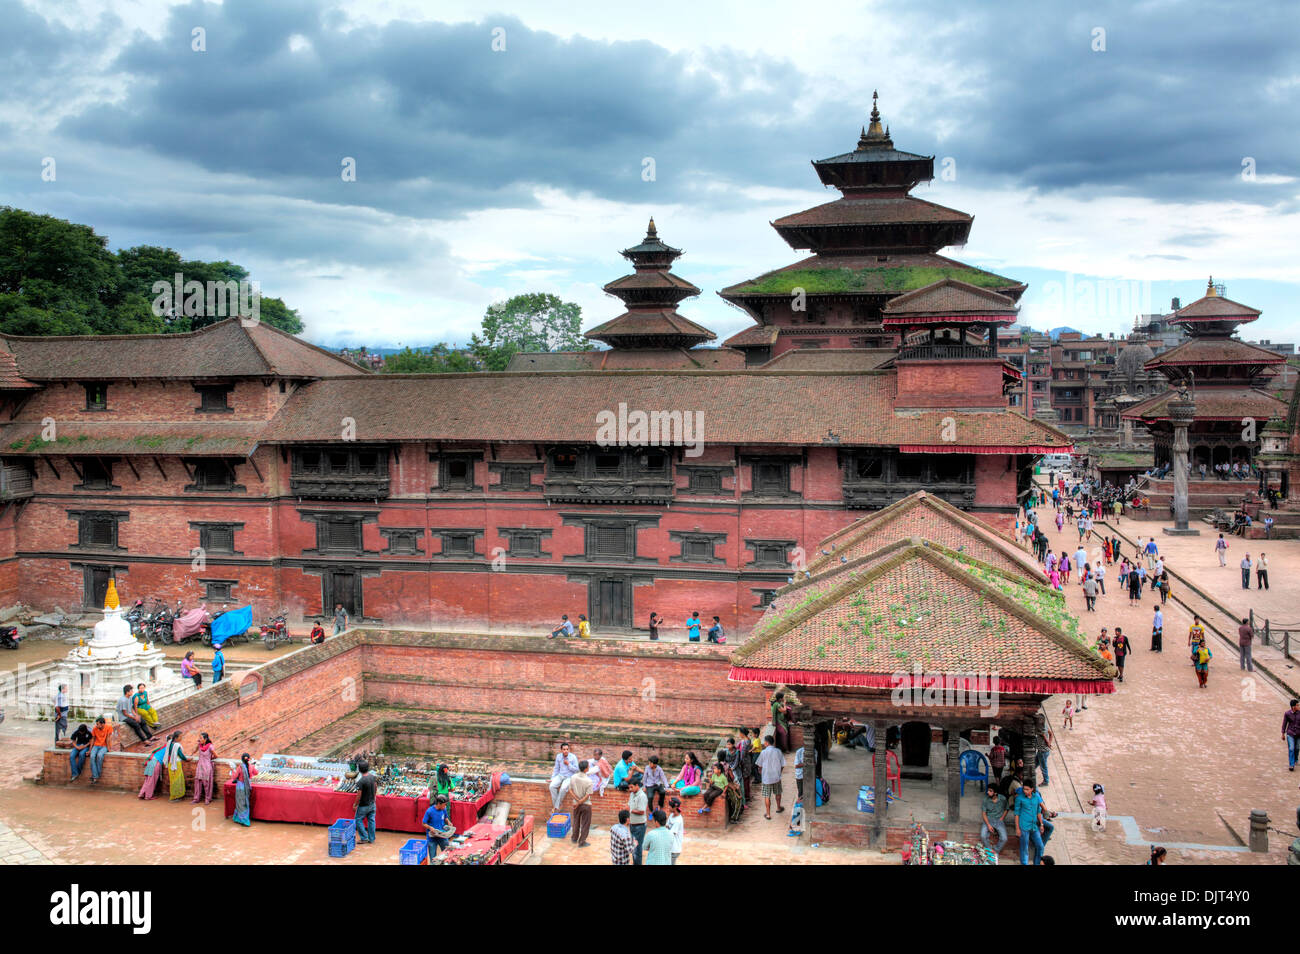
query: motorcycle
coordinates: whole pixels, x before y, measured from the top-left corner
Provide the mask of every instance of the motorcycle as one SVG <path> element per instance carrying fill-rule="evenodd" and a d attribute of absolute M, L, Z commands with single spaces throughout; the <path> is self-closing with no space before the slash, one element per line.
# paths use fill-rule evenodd
<path fill-rule="evenodd" d="M 16 650 L 20 647 L 23 636 L 15 626 L 4 626 L 0 628 L 0 648 Z"/>
<path fill-rule="evenodd" d="M 281 642 L 293 643 L 293 636 L 288 632 L 286 613 L 282 611 L 277 616 L 273 617 L 261 626 L 260 635 L 264 645 L 269 650 L 273 649 Z"/>

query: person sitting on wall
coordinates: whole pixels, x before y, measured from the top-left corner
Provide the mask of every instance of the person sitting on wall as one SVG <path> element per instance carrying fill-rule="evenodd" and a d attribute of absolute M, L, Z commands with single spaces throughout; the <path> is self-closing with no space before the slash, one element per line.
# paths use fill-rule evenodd
<path fill-rule="evenodd" d="M 567 615 L 562 615 L 562 622 L 560 626 L 551 632 L 548 638 L 553 638 L 571 636 L 574 634 L 574 627 Z"/>
<path fill-rule="evenodd" d="M 639 771 L 638 767 L 633 758 L 633 752 L 629 750 L 624 750 L 619 762 L 615 765 L 610 781 L 610 785 L 617 790 L 624 791 L 628 790 L 628 781 L 632 775 Z"/>
<path fill-rule="evenodd" d="M 588 777 L 592 784 L 593 794 L 599 794 L 603 796 L 605 788 L 611 779 L 613 772 L 612 768 L 603 756 L 603 749 L 596 748 L 588 761 Z"/>
<path fill-rule="evenodd" d="M 316 645 L 322 644 L 326 638 L 326 634 L 320 619 L 317 619 L 314 624 L 309 636 L 310 643 Z"/>

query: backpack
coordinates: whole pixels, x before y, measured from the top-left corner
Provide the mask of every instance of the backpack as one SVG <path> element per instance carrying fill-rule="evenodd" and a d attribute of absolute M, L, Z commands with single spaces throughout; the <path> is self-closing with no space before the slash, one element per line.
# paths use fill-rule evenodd
<path fill-rule="evenodd" d="M 815 779 L 816 801 L 816 805 L 819 807 L 829 801 L 829 784 L 822 778 Z"/>

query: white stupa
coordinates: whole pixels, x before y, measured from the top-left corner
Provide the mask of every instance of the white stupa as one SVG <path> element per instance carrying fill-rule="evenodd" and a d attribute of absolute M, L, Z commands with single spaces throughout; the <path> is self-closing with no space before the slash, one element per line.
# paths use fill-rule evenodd
<path fill-rule="evenodd" d="M 25 707 L 28 717 L 52 718 L 53 700 L 59 684 L 67 685 L 70 708 L 69 722 L 91 721 L 99 715 L 112 716 L 125 685 L 146 684 L 150 704 L 157 709 L 193 690 L 192 684 L 167 667 L 164 652 L 136 639 L 120 605 L 114 582 L 109 580 L 103 620 L 96 624 L 90 641 L 73 649 L 49 674 L 49 681 L 27 694 Z"/>

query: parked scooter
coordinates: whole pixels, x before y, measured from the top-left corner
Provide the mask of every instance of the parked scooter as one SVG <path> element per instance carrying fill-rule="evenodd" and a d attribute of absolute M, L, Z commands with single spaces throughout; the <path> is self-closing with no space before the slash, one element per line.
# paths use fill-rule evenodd
<path fill-rule="evenodd" d="M 23 636 L 16 626 L 4 626 L 0 628 L 0 648 L 15 650 L 20 647 Z"/>

